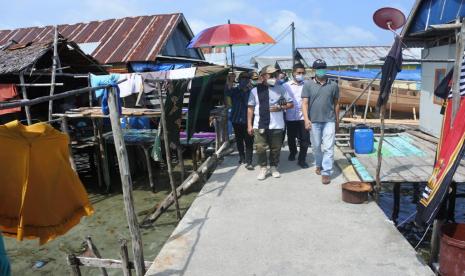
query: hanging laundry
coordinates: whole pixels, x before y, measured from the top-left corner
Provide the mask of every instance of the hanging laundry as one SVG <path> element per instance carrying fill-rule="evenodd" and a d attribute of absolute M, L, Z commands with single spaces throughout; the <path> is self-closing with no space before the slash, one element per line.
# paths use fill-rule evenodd
<path fill-rule="evenodd" d="M 118 86 L 120 90 L 120 97 L 125 97 L 129 96 L 133 94 L 137 94 L 143 90 L 142 76 L 139 74 L 121 74 L 119 79 L 124 79 L 124 78 L 128 79 L 126 81 L 119 84 L 118 85 Z"/>
<path fill-rule="evenodd" d="M 9 101 L 16 99 L 18 99 L 18 93 L 15 84 L 0 84 L 0 102 Z M 14 107 L 16 108 L 12 108 L 0 110 L 0 115 L 17 112 L 21 111 L 21 107 Z"/>
<path fill-rule="evenodd" d="M 169 75 L 169 71 L 161 71 L 157 72 L 149 72 L 141 73 L 141 75 L 143 82 L 143 87 L 144 93 L 149 93 L 155 90 L 156 86 L 156 84 L 152 81 L 157 80 L 167 80 Z"/>
<path fill-rule="evenodd" d="M 187 80 L 177 80 L 170 83 L 168 91 L 165 101 L 166 126 L 168 134 L 169 145 L 173 148 L 179 145 L 180 141 L 180 132 L 182 116 L 182 109 L 185 91 L 186 93 L 189 81 Z"/>
<path fill-rule="evenodd" d="M 397 73 L 402 70 L 402 41 L 400 36 L 396 36 L 395 41 L 390 50 L 382 67 L 382 75 L 380 83 L 380 91 L 379 96 L 377 102 L 377 106 L 380 107 L 388 102 L 391 91 L 392 84 L 396 78 Z"/>
<path fill-rule="evenodd" d="M 454 175 L 465 153 L 465 122 L 464 124 L 465 112 L 465 57 L 462 58 L 461 71 L 459 81 L 460 105 L 453 122 L 453 127 L 451 127 L 452 115 L 452 97 L 451 82 L 447 80 L 448 76 L 446 76 L 445 84 L 440 83 L 438 87 L 442 85 L 443 89 L 449 91 L 449 95 L 446 101 L 446 105 L 441 134 L 437 148 L 435 162 L 432 174 L 423 192 L 417 207 L 416 223 L 421 226 L 431 224 L 435 218 L 440 208 L 441 204 L 447 196 L 448 190 Z M 444 90 L 439 95 L 444 96 Z"/>
<path fill-rule="evenodd" d="M 41 245 L 65 233 L 78 223 L 82 217 L 91 215 L 94 211 L 89 201 L 87 193 L 78 176 L 71 166 L 69 160 L 69 137 L 47 124 L 41 123 L 25 126 L 18 121 L 13 121 L 4 125 L 0 125 L 0 160 L 8 160 L 0 165 L 0 181 L 1 185 L 0 202 L 0 229 L 5 235 L 14 237 L 18 240 L 38 238 Z"/>
<path fill-rule="evenodd" d="M 115 83 L 120 79 L 120 75 L 119 74 L 101 75 L 97 75 L 91 74 L 90 77 L 91 86 L 94 87 L 117 84 Z M 95 94 L 96 98 L 98 98 L 102 96 L 105 90 L 106 89 L 97 89 L 99 90 L 95 90 Z"/>

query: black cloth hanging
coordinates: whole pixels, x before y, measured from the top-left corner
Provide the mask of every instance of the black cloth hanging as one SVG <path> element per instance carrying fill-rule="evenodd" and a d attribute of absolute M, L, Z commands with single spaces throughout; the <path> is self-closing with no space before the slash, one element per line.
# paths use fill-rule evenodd
<path fill-rule="evenodd" d="M 434 95 L 437 97 L 444 99 L 444 100 L 447 99 L 451 91 L 452 86 L 453 68 L 447 73 L 447 74 L 440 82 L 437 86 L 434 91 Z"/>
<path fill-rule="evenodd" d="M 402 61 L 402 42 L 400 36 L 396 36 L 395 41 L 391 48 L 390 52 L 388 54 L 382 67 L 382 75 L 380 85 L 380 92 L 377 103 L 377 108 L 388 102 L 391 89 L 393 83 L 396 77 L 397 73 L 401 71 Z"/>

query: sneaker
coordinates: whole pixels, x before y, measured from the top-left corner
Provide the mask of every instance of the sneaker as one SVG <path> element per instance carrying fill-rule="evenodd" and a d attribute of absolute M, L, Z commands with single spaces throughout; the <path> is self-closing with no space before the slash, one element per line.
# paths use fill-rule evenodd
<path fill-rule="evenodd" d="M 249 163 L 247 164 L 246 165 L 246 169 L 250 170 L 254 170 L 254 166 L 250 163 Z"/>
<path fill-rule="evenodd" d="M 320 167 L 316 167 L 315 172 L 317 175 L 321 175 L 321 168 Z"/>
<path fill-rule="evenodd" d="M 295 161 L 295 154 L 291 154 L 293 153 L 289 154 L 288 161 Z"/>
<path fill-rule="evenodd" d="M 259 173 L 257 177 L 258 180 L 265 180 L 268 173 L 268 170 L 266 166 L 265 167 L 261 167 Z"/>
<path fill-rule="evenodd" d="M 322 183 L 326 185 L 330 183 L 331 181 L 330 176 L 324 175 L 322 177 Z"/>
<path fill-rule="evenodd" d="M 304 168 L 309 168 L 309 166 L 307 162 L 303 161 L 299 161 L 298 164 L 300 167 L 306 169 Z"/>
<path fill-rule="evenodd" d="M 271 173 L 274 178 L 279 178 L 281 176 L 276 166 L 271 166 L 270 169 Z"/>

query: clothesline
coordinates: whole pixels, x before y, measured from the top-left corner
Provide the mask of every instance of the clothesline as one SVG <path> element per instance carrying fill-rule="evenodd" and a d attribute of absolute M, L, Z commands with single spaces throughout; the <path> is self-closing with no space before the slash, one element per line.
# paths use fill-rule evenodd
<path fill-rule="evenodd" d="M 51 96 L 45 96 L 37 98 L 31 100 L 25 99 L 19 101 L 5 102 L 0 102 L 0 110 L 17 107 L 31 106 L 34 105 L 52 100 L 60 99 L 89 92 L 90 91 L 94 91 L 100 89 L 104 89 L 112 87 L 112 85 L 104 85 L 96 87 L 89 87 L 78 89 L 68 91 L 58 94 Z M 122 79 L 117 81 L 117 84 L 122 83 L 128 79 Z"/>

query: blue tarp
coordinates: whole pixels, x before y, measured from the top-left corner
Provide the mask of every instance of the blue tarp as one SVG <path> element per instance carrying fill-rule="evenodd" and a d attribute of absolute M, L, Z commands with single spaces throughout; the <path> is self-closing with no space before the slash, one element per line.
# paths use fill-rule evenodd
<path fill-rule="evenodd" d="M 408 31 L 408 34 L 416 33 L 425 31 L 430 25 L 450 23 L 455 21 L 456 18 L 465 16 L 465 5 L 464 1 L 460 0 L 424 0 L 420 5 L 412 22 Z"/>
<path fill-rule="evenodd" d="M 368 70 L 356 71 L 339 71 L 329 70 L 326 72 L 330 75 L 337 76 L 355 79 L 373 79 L 377 74 L 381 70 L 374 70 L 366 69 Z M 397 80 L 411 81 L 420 82 L 421 80 L 421 70 L 416 69 L 414 70 L 403 70 L 397 74 L 396 79 Z M 381 75 L 377 78 L 380 79 Z"/>
<path fill-rule="evenodd" d="M 135 62 L 131 62 L 130 65 L 133 71 L 136 72 L 148 72 L 161 71 L 165 71 L 177 69 L 189 68 L 193 65 L 190 63 L 163 63 Z"/>

